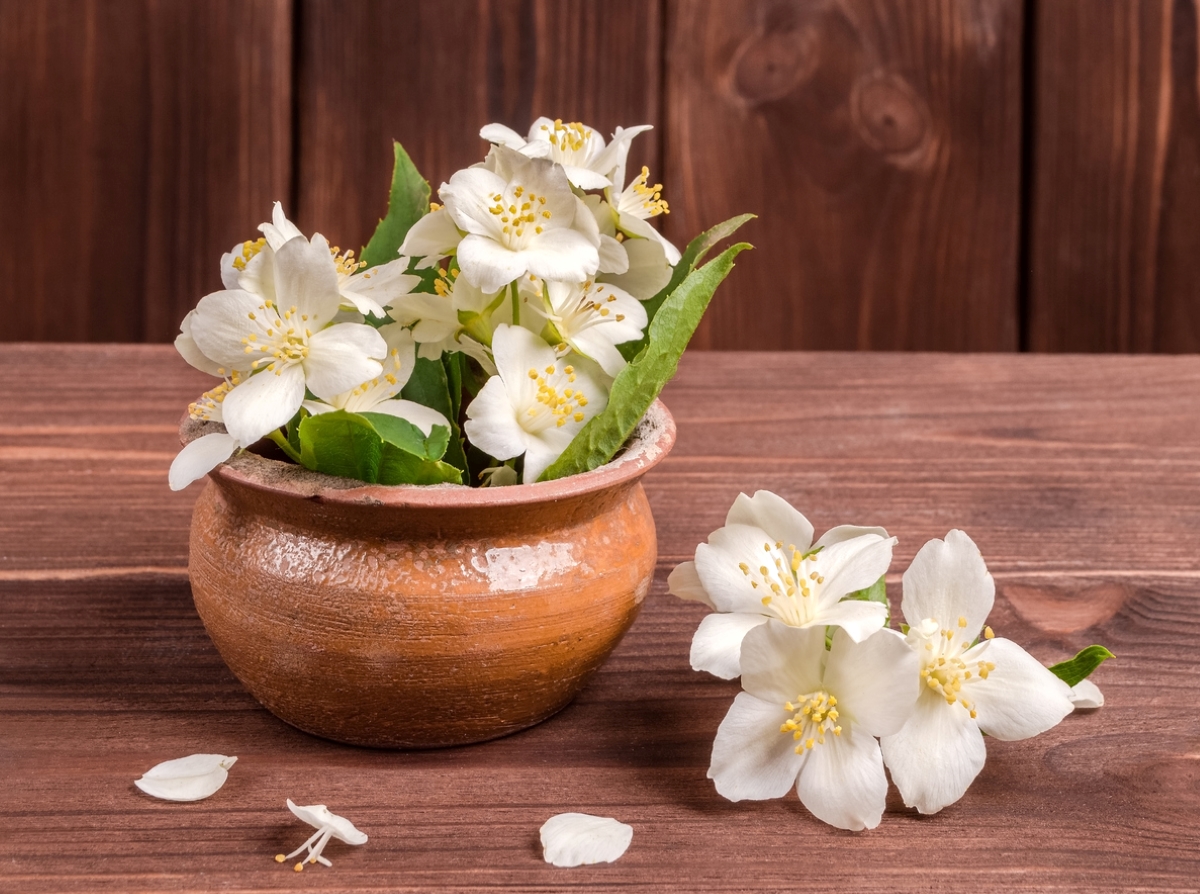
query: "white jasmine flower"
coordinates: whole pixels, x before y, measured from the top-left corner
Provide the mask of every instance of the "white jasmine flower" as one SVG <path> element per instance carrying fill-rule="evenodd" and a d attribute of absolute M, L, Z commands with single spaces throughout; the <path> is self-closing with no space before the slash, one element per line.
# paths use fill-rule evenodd
<path fill-rule="evenodd" d="M 608 376 L 615 377 L 627 364 L 615 345 L 641 338 L 642 332 L 648 321 L 647 313 L 639 301 L 619 287 L 589 281 L 581 283 L 550 281 L 536 285 L 536 295 L 542 302 L 533 306 L 537 313 L 552 324 L 559 337 L 575 351 L 596 361 Z"/>
<path fill-rule="evenodd" d="M 1097 685 L 1088 679 L 1084 679 L 1071 688 L 1069 697 L 1076 711 L 1099 709 L 1105 702 L 1103 694 Z"/>
<path fill-rule="evenodd" d="M 617 228 L 628 235 L 657 241 L 663 247 L 668 263 L 673 266 L 679 262 L 681 255 L 678 249 L 647 222 L 649 218 L 669 213 L 668 203 L 661 198 L 662 184 L 648 184 L 649 169 L 643 166 L 639 174 L 614 198 L 609 198 L 618 215 Z"/>
<path fill-rule="evenodd" d="M 571 867 L 613 862 L 623 855 L 632 841 L 633 828 L 614 819 L 578 813 L 563 813 L 550 818 L 540 827 L 540 837 L 546 862 L 559 867 Z"/>
<path fill-rule="evenodd" d="M 224 421 L 230 435 L 240 444 L 250 444 L 287 422 L 302 405 L 306 388 L 325 401 L 380 375 L 386 348 L 383 338 L 371 326 L 351 323 L 330 324 L 338 312 L 341 301 L 333 258 L 322 240 L 309 241 L 296 236 L 251 269 L 249 263 L 241 278 L 244 288 L 214 293 L 202 298 L 191 321 L 191 336 L 200 352 L 224 369 L 248 369 L 253 373 L 227 395 L 222 406 Z M 262 289 L 257 293 L 245 289 L 253 281 Z"/>
<path fill-rule="evenodd" d="M 1072 710 L 1069 687 L 1012 641 L 996 638 L 984 624 L 994 602 L 994 583 L 975 544 L 963 531 L 951 530 L 944 541 L 934 539 L 923 546 L 903 576 L 902 612 L 911 626 L 906 638 L 920 659 L 921 695 L 913 715 L 904 728 L 882 740 L 884 758 L 906 805 L 931 814 L 958 800 L 983 767 L 986 751 L 981 733 L 1009 742 L 1034 736 L 1054 726 Z"/>
<path fill-rule="evenodd" d="M 895 541 L 882 528 L 834 527 L 813 544 L 813 527 L 807 519 L 783 499 L 768 491 L 757 491 L 752 498 L 740 493 L 727 515 L 726 524 L 696 548 L 695 561 L 682 563 L 668 576 L 669 591 L 679 597 L 707 604 L 715 613 L 705 617 L 694 636 L 691 653 L 692 666 L 728 680 L 738 676 L 741 641 L 748 631 L 773 617 L 793 627 L 841 626 L 857 643 L 883 627 L 887 611 L 880 603 L 842 598 L 872 585 L 888 570 Z"/>
<path fill-rule="evenodd" d="M 628 261 L 627 271 L 620 273 L 610 273 L 602 272 L 596 276 L 597 281 L 617 286 L 642 301 L 652 298 L 669 284 L 672 274 L 672 266 L 668 263 L 663 246 L 657 240 L 638 238 L 628 238 L 621 243 Z"/>
<path fill-rule="evenodd" d="M 560 119 L 540 117 L 531 126 L 527 138 L 523 138 L 512 129 L 500 124 L 490 124 L 481 129 L 480 136 L 493 143 L 499 144 L 529 157 L 547 159 L 562 165 L 571 184 L 583 190 L 606 188 L 612 185 L 609 176 L 624 159 L 630 141 L 640 133 L 652 129 L 652 125 L 643 125 L 628 129 L 618 128 L 611 143 L 606 144 L 604 139 L 592 128 L 579 122 L 565 123 Z"/>
<path fill-rule="evenodd" d="M 500 325 L 495 332 L 492 345 L 497 374 L 489 379 L 468 407 L 464 430 L 474 445 L 497 459 L 504 460 L 524 455 L 523 482 L 532 483 L 560 455 L 586 421 L 605 407 L 607 392 L 578 358 L 560 359 L 554 350 L 536 335 L 521 327 Z"/>
<path fill-rule="evenodd" d="M 367 842 L 368 836 L 359 830 L 347 819 L 331 813 L 325 805 L 298 806 L 287 798 L 287 806 L 295 816 L 318 830 L 297 849 L 288 855 L 280 854 L 276 855 L 275 860 L 280 863 L 290 860 L 307 849 L 307 854 L 293 867 L 296 872 L 302 871 L 305 861 L 311 864 L 318 862 L 327 867 L 332 866 L 331 861 L 321 855 L 330 838 L 335 838 L 348 844 L 357 846 Z"/>
<path fill-rule="evenodd" d="M 593 217 L 572 192 L 561 167 L 543 159 L 527 158 L 498 146 L 491 151 L 505 163 L 497 168 L 508 174 L 507 178 L 482 166 L 457 171 L 438 191 L 455 226 L 469 234 L 460 241 L 455 252 L 464 277 L 485 292 L 495 292 L 527 273 L 546 279 L 582 281 L 596 272 L 599 262 L 597 249 L 599 238 Z"/>
<path fill-rule="evenodd" d="M 154 797 L 166 800 L 187 802 L 205 799 L 220 789 L 227 780 L 228 770 L 237 761 L 236 757 L 217 754 L 194 754 L 187 757 L 167 761 L 154 766 L 134 783 L 140 790 Z"/>
<path fill-rule="evenodd" d="M 413 293 L 396 300 L 387 309 L 394 320 L 411 330 L 414 341 L 419 345 L 418 356 L 432 360 L 439 359 L 444 352 L 461 351 L 479 360 L 486 370 L 495 371 L 481 341 L 489 343 L 494 326 L 511 322 L 511 304 L 505 291 L 485 292 L 473 285 L 456 271 L 442 269 L 434 282 L 435 294 Z"/>
<path fill-rule="evenodd" d="M 384 360 L 382 373 L 352 389 L 335 396 L 327 402 L 305 400 L 303 406 L 313 415 L 340 409 L 355 413 L 383 413 L 403 418 L 415 425 L 428 437 L 434 425 L 449 427 L 449 423 L 440 412 L 415 402 L 396 398 L 408 381 L 415 367 L 416 351 L 412 335 L 399 322 L 382 326 L 378 331 L 385 341 L 388 353 Z"/>
<path fill-rule="evenodd" d="M 709 773 L 719 793 L 732 801 L 766 799 L 784 796 L 794 783 L 801 801 L 818 819 L 843 829 L 858 830 L 877 827 L 884 811 L 887 785 L 877 737 L 898 731 L 911 714 L 918 693 L 916 657 L 900 637 L 885 629 L 856 644 L 843 629 L 835 632 L 830 652 L 825 649 L 823 627 L 800 629 L 772 621 L 747 633 L 742 650 L 742 688 L 716 734 Z"/>

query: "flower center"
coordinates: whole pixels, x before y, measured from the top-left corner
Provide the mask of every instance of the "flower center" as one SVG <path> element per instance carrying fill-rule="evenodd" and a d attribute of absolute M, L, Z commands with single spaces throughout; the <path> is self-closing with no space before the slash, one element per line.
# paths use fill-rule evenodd
<path fill-rule="evenodd" d="M 543 233 L 543 225 L 553 217 L 552 212 L 545 207 L 547 198 L 526 190 L 523 185 L 512 183 L 506 189 L 505 194 L 495 193 L 491 198 L 494 204 L 489 208 L 489 213 L 498 218 L 502 228 L 500 241 L 511 250 L 522 250 L 533 236 Z"/>
<path fill-rule="evenodd" d="M 617 301 L 616 295 L 604 293 L 605 286 L 589 281 L 582 284 L 565 304 L 551 318 L 565 337 L 573 337 L 594 326 L 608 322 L 623 322 L 626 314 L 616 313 L 608 305 Z M 537 293 L 540 298 L 542 293 L 540 286 Z"/>
<path fill-rule="evenodd" d="M 353 249 L 342 253 L 339 247 L 334 246 L 329 249 L 334 261 L 337 272 L 340 276 L 350 276 L 366 266 L 366 262 L 355 259 Z"/>
<path fill-rule="evenodd" d="M 562 427 L 570 421 L 583 422 L 585 415 L 582 408 L 588 405 L 588 399 L 581 389 L 571 387 L 576 380 L 576 374 L 573 366 L 565 366 L 560 373 L 555 365 L 548 365 L 543 372 L 531 367 L 527 374 L 537 385 L 535 400 L 518 418 L 523 428 L 531 434 L 536 434 L 552 426 Z"/>
<path fill-rule="evenodd" d="M 259 332 L 251 331 L 241 339 L 246 354 L 265 354 L 269 357 L 260 357 L 252 361 L 251 369 L 256 370 L 263 366 L 279 375 L 283 369 L 292 364 L 306 359 L 309 353 L 308 340 L 313 336 L 312 327 L 318 323 L 317 317 L 299 313 L 295 305 L 281 314 L 276 304 L 268 300 L 258 307 L 264 318 L 259 325 L 265 326 L 265 341 L 259 341 Z M 246 315 L 252 322 L 259 323 L 258 313 L 250 312 Z"/>
<path fill-rule="evenodd" d="M 572 162 L 579 152 L 587 153 L 593 132 L 579 122 L 564 123 L 561 119 L 556 119 L 552 125 L 542 125 L 541 130 L 547 133 L 549 142 L 554 149 L 551 156 L 560 163 Z"/>
<path fill-rule="evenodd" d="M 784 709 L 793 715 L 780 726 L 780 733 L 791 733 L 793 739 L 799 742 L 794 751 L 799 754 L 816 746 L 825 744 L 827 732 L 840 737 L 843 728 L 838 724 L 839 714 L 836 697 L 823 690 L 797 696 L 796 702 L 785 702 Z"/>
<path fill-rule="evenodd" d="M 648 185 L 649 168 L 644 165 L 637 178 L 629 184 L 622 195 L 618 210 L 627 213 L 631 213 L 643 219 L 669 213 L 669 206 L 666 200 L 662 199 L 662 184 Z"/>
<path fill-rule="evenodd" d="M 232 264 L 237 270 L 242 271 L 246 268 L 247 263 L 265 247 L 266 241 L 264 237 L 261 237 L 256 240 L 243 242 L 241 249 L 241 255 L 233 257 Z"/>
<path fill-rule="evenodd" d="M 967 627 L 967 618 L 959 616 L 957 628 L 941 629 L 935 620 L 926 621 L 920 635 L 926 640 L 921 651 L 923 665 L 920 673 L 928 688 L 944 699 L 949 705 L 960 704 L 974 719 L 977 715 L 975 705 L 962 695 L 963 684 L 975 677 L 986 680 L 989 674 L 997 666 L 992 662 L 981 660 L 970 662 L 964 661 L 961 654 L 971 646 L 963 629 Z M 985 635 L 990 639 L 991 628 L 987 628 Z"/>
<path fill-rule="evenodd" d="M 228 393 L 232 390 L 233 384 L 227 380 L 216 387 L 206 392 L 188 407 L 189 416 L 194 419 L 205 421 L 215 420 L 220 422 L 220 407 Z"/>
<path fill-rule="evenodd" d="M 818 567 L 821 546 L 803 553 L 791 544 L 785 548 L 781 542 L 763 542 L 764 562 L 756 568 L 747 562 L 739 562 L 739 569 L 750 581 L 752 588 L 765 591 L 761 603 L 786 623 L 794 626 L 803 626 L 815 618 L 817 597 L 825 580 Z"/>

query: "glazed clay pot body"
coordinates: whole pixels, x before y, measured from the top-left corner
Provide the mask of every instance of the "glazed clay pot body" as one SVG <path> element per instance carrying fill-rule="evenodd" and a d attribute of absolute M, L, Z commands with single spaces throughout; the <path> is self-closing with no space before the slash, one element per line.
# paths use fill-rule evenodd
<path fill-rule="evenodd" d="M 305 731 L 342 742 L 381 747 L 433 747 L 481 741 L 528 727 L 559 711 L 576 695 L 630 627 L 651 584 L 656 558 L 655 525 L 639 478 L 672 447 L 675 426 L 664 407 L 656 402 L 620 458 L 592 472 L 552 482 L 498 488 L 375 486 L 337 479 L 246 453 L 215 469 L 194 510 L 189 569 L 196 608 L 224 661 L 255 697 L 278 717 Z"/>

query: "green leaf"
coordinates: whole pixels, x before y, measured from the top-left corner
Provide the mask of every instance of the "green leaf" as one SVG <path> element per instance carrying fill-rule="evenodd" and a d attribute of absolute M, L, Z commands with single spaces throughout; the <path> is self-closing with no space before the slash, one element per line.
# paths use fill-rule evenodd
<path fill-rule="evenodd" d="M 551 480 L 594 469 L 610 460 L 627 440 L 651 404 L 675 373 L 680 359 L 717 287 L 733 268 L 736 256 L 750 246 L 744 242 L 729 248 L 708 264 L 690 273 L 664 302 L 648 330 L 649 342 L 646 348 L 617 375 L 611 388 L 606 408 L 586 424 L 559 458 L 541 474 L 539 480 Z"/>
<path fill-rule="evenodd" d="M 441 360 L 429 360 L 418 356 L 413 373 L 401 392 L 401 397 L 424 405 L 440 412 L 452 425 L 450 442 L 444 459 L 466 474 L 468 468 L 467 459 L 463 449 L 461 432 L 458 425 L 458 414 L 455 408 L 455 402 L 451 395 L 451 387 L 446 367 Z"/>
<path fill-rule="evenodd" d="M 302 463 L 306 468 L 332 475 L 351 478 L 371 483 L 377 483 L 383 442 L 368 420 L 360 415 L 340 410 L 311 416 L 301 421 L 298 428 Z"/>
<path fill-rule="evenodd" d="M 428 439 L 415 424 L 402 418 L 388 414 L 364 412 L 359 414 L 368 421 L 382 441 L 421 459 L 434 460 L 441 459 L 445 452 L 450 431 L 444 426 L 434 426 Z"/>
<path fill-rule="evenodd" d="M 387 215 L 381 220 L 367 245 L 362 251 L 360 258 L 369 268 L 397 259 L 399 249 L 412 225 L 429 211 L 431 191 L 429 183 L 423 179 L 408 155 L 399 142 L 394 142 L 394 168 Z"/>
<path fill-rule="evenodd" d="M 379 484 L 415 484 L 462 483 L 462 472 L 450 464 L 440 461 L 425 460 L 385 442 L 379 470 Z M 442 426 L 436 426 L 435 431 L 440 430 L 448 434 L 448 429 Z"/>
<path fill-rule="evenodd" d="M 890 607 L 887 596 L 886 587 L 886 578 L 882 576 L 873 584 L 867 588 L 850 593 L 844 598 L 849 599 L 874 602 L 882 604 L 886 610 L 884 626 L 888 626 L 890 622 Z"/>
<path fill-rule="evenodd" d="M 658 294 L 644 302 L 648 317 L 652 320 L 663 303 L 695 267 L 700 264 L 711 248 L 721 241 L 729 237 L 748 221 L 757 217 L 752 214 L 745 214 L 727 220 L 697 235 L 687 246 L 673 272 L 671 280 Z"/>
<path fill-rule="evenodd" d="M 1107 648 L 1094 644 L 1083 649 L 1073 658 L 1049 667 L 1050 671 L 1069 685 L 1073 687 L 1093 673 L 1105 660 L 1116 657 Z"/>

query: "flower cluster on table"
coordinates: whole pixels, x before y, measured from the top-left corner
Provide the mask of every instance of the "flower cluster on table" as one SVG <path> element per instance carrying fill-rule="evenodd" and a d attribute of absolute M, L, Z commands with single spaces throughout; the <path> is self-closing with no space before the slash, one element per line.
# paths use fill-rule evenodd
<path fill-rule="evenodd" d="M 494 144 L 484 161 L 455 173 L 438 191 L 439 205 L 398 143 L 388 214 L 360 255 L 331 246 L 320 233 L 307 239 L 277 204 L 259 239 L 242 243 L 221 258 L 223 290 L 205 296 L 183 321 L 176 346 L 188 363 L 223 380 L 189 407 L 192 419 L 224 425 L 187 443 L 171 467 L 170 485 L 177 490 L 202 477 L 234 453 L 269 437 L 292 460 L 317 471 L 383 484 L 481 483 L 489 487 L 559 477 L 594 468 L 612 458 L 671 375 L 714 290 L 746 244 L 735 245 L 701 268 L 705 253 L 747 218 L 734 219 L 700 235 L 682 253 L 648 222 L 669 210 L 647 168 L 629 178 L 626 167 L 631 140 L 650 127 L 617 128 L 609 142 L 585 124 L 538 118 L 525 138 L 501 124 L 487 125 L 480 135 Z"/>
<path fill-rule="evenodd" d="M 714 609 L 696 630 L 691 651 L 692 667 L 728 680 L 740 676 L 742 689 L 717 732 L 709 772 L 719 793 L 733 801 L 781 797 L 795 785 L 801 802 L 819 819 L 846 830 L 875 828 L 884 814 L 888 769 L 907 806 L 931 814 L 960 799 L 985 765 L 984 735 L 1011 742 L 1041 734 L 1078 708 L 1098 707 L 1104 702 L 1096 685 L 1085 679 L 1111 653 L 1094 645 L 1069 661 L 1048 669 L 1012 641 L 996 637 L 986 621 L 994 603 L 994 582 L 975 543 L 959 529 L 923 545 L 904 574 L 901 609 L 908 624 L 892 631 L 884 581 L 895 541 L 882 528 L 840 526 L 813 542 L 813 525 L 781 497 L 761 490 L 751 497 L 741 493 L 728 513 L 725 525 L 697 547 L 694 561 L 680 564 L 668 578 L 671 593 Z"/>

